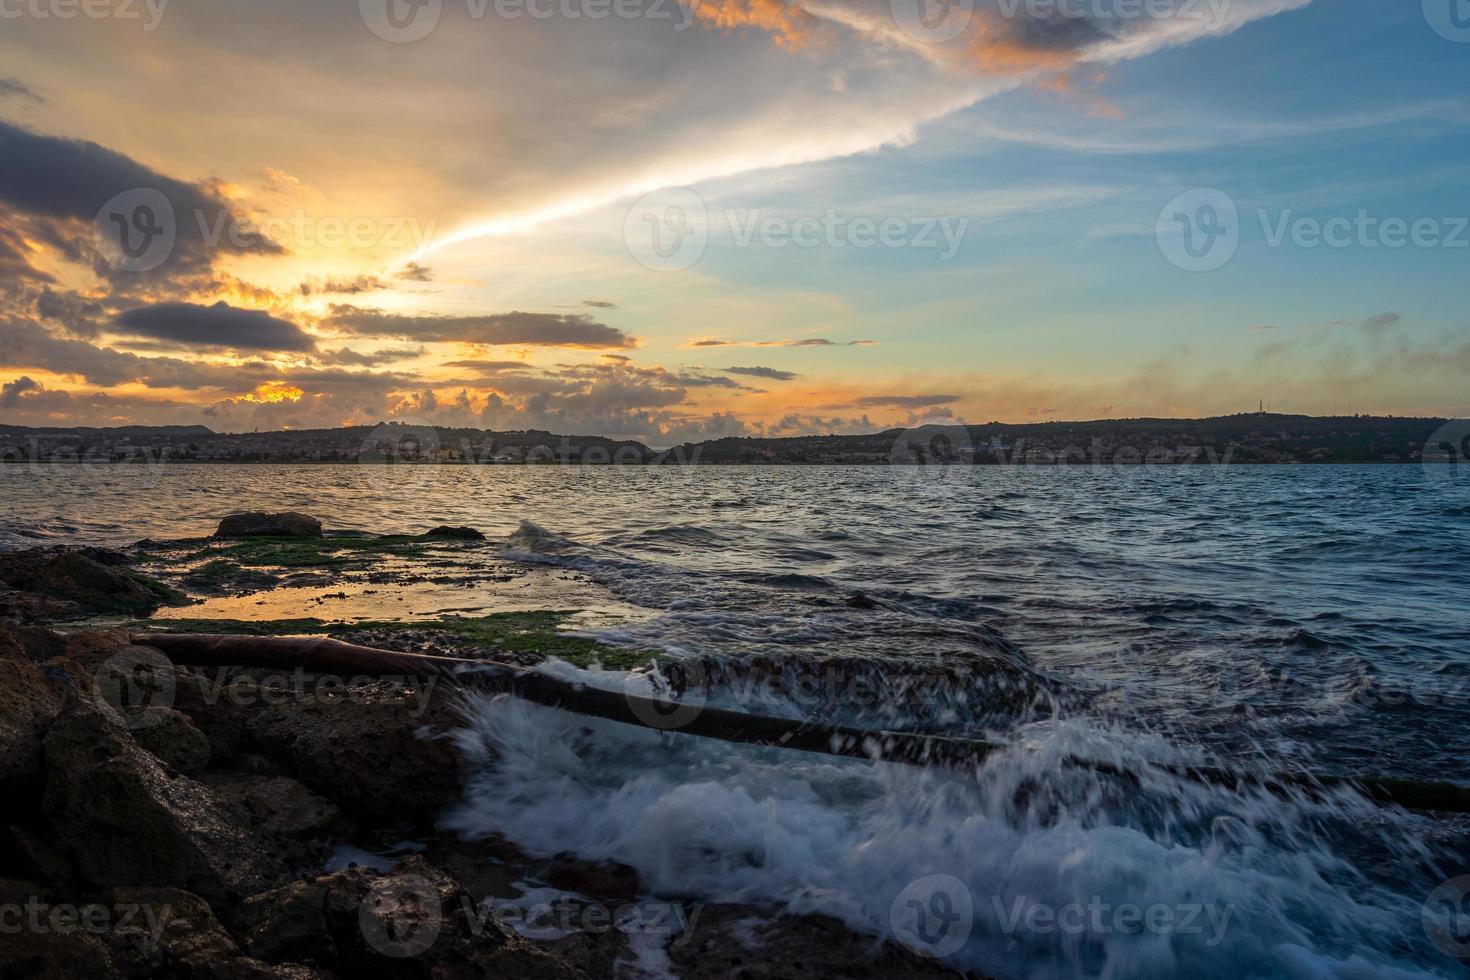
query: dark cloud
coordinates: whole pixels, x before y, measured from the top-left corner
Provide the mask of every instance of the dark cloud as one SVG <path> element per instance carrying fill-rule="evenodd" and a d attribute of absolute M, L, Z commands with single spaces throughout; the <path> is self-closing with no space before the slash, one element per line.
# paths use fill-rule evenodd
<path fill-rule="evenodd" d="M 0 385 L 0 407 L 13 408 L 19 404 L 22 396 L 27 392 L 40 391 L 42 386 L 31 378 L 27 376 L 21 376 L 15 380 Z"/>
<path fill-rule="evenodd" d="M 30 261 L 31 250 L 24 237 L 17 231 L 0 223 L 0 280 L 20 281 L 25 280 L 36 282 L 48 283 L 56 281 L 52 276 L 33 266 Z"/>
<path fill-rule="evenodd" d="M 636 341 L 622 331 L 599 322 L 589 316 L 516 312 L 474 316 L 418 316 L 390 313 L 375 309 L 364 309 L 348 305 L 335 305 L 324 323 L 341 332 L 361 336 L 393 336 L 428 342 L 460 342 L 497 345 L 514 344 L 584 348 L 627 348 L 635 346 Z"/>
<path fill-rule="evenodd" d="M 411 281 L 422 282 L 432 281 L 432 269 L 410 261 L 404 268 L 395 274 L 395 278 Z"/>
<path fill-rule="evenodd" d="M 73 334 L 86 337 L 95 336 L 101 329 L 106 310 L 102 303 L 68 290 L 53 290 L 47 286 L 36 299 L 35 308 L 37 315 L 44 319 L 60 324 Z"/>
<path fill-rule="evenodd" d="M 690 345 L 693 347 L 713 347 L 732 346 L 734 342 L 717 339 L 706 339 L 695 341 Z"/>
<path fill-rule="evenodd" d="M 614 309 L 618 308 L 616 304 L 610 301 L 598 300 L 583 300 L 582 305 L 589 307 L 603 309 Z"/>
<path fill-rule="evenodd" d="M 302 296 L 310 296 L 314 294 L 334 294 L 351 295 L 391 288 L 389 284 L 375 275 L 360 275 L 352 278 L 312 277 L 301 283 L 298 289 Z"/>
<path fill-rule="evenodd" d="M 0 76 L 0 98 L 18 98 L 38 103 L 45 102 L 44 98 L 19 80 L 9 76 Z"/>
<path fill-rule="evenodd" d="M 316 349 L 316 341 L 294 323 L 271 316 L 263 311 L 237 308 L 222 301 L 210 306 L 181 302 L 165 302 L 124 312 L 114 320 L 114 332 L 130 336 L 172 341 L 184 346 L 221 350 L 252 350 L 290 352 L 310 352 Z"/>
<path fill-rule="evenodd" d="M 366 367 L 375 367 L 401 360 L 407 360 L 422 356 L 428 352 L 423 348 L 394 348 L 368 353 L 360 353 L 344 347 L 337 350 L 326 350 L 318 358 L 322 363 Z"/>
<path fill-rule="evenodd" d="M 959 401 L 961 396 L 944 394 L 942 395 L 925 395 L 903 396 L 892 395 L 868 396 L 857 399 L 853 404 L 860 407 L 887 407 L 918 408 L 944 405 Z"/>
<path fill-rule="evenodd" d="M 763 366 L 752 366 L 748 367 L 734 367 L 719 369 L 727 373 L 757 377 L 780 381 L 792 380 L 799 376 L 795 373 Z"/>
<path fill-rule="evenodd" d="M 159 278 L 208 271 L 217 252 L 282 255 L 285 249 L 256 232 L 226 204 L 218 189 L 208 183 L 191 184 L 163 175 L 119 153 L 92 142 L 42 135 L 0 120 L 0 196 L 0 203 L 9 213 L 8 223 L 24 222 L 32 235 L 55 246 L 71 261 L 90 261 L 99 275 L 136 277 L 141 274 L 111 269 L 95 245 L 93 226 L 103 206 L 124 193 L 157 192 L 168 204 L 163 214 L 153 213 L 154 224 L 174 231 L 175 244 L 153 274 Z M 120 214 L 127 211 L 128 198 Z"/>
<path fill-rule="evenodd" d="M 510 371 L 520 371 L 531 370 L 532 366 L 520 361 L 468 359 L 445 362 L 443 366 L 459 368 L 487 375 Z"/>

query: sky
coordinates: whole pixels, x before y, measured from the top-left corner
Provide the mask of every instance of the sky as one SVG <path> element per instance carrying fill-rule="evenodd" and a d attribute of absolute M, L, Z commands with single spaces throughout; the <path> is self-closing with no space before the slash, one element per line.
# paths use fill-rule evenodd
<path fill-rule="evenodd" d="M 0 0 L 0 423 L 35 425 L 203 424 L 222 432 L 402 421 L 615 436 L 661 445 L 720 436 L 862 432 L 921 423 L 1206 416 L 1270 408 L 1312 414 L 1470 415 L 1470 4 L 1463 0 L 340 0 Z"/>

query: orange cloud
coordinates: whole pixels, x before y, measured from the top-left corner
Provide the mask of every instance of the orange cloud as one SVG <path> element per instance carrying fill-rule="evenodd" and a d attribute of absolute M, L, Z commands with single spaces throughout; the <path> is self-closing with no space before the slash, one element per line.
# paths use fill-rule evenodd
<path fill-rule="evenodd" d="M 704 22 L 715 28 L 730 31 L 751 28 L 771 33 L 776 43 L 784 47 L 796 48 L 803 47 L 809 42 L 817 24 L 816 18 L 800 7 L 781 0 L 696 0 L 692 11 L 696 20 Z"/>

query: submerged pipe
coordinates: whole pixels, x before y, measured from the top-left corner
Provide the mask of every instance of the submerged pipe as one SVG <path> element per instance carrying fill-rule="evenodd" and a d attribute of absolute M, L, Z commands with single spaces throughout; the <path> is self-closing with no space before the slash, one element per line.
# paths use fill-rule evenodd
<path fill-rule="evenodd" d="M 637 694 L 604 690 L 499 662 L 383 650 L 327 638 L 155 633 L 132 635 L 132 643 L 157 649 L 176 665 L 202 667 L 238 667 L 295 670 L 342 675 L 435 677 L 480 690 L 509 694 L 534 703 L 631 725 L 734 742 L 917 765 L 972 766 L 1006 745 L 984 740 L 867 729 L 755 715 L 719 708 L 660 701 Z M 1445 782 L 1287 773 L 1260 775 L 1219 768 L 1160 764 L 1161 770 L 1198 783 L 1264 790 L 1280 796 L 1297 790 L 1316 795 L 1340 787 L 1352 787 L 1374 801 L 1416 809 L 1470 814 L 1470 787 Z M 1065 762 L 1137 783 L 1137 776 L 1106 762 L 1070 756 Z"/>

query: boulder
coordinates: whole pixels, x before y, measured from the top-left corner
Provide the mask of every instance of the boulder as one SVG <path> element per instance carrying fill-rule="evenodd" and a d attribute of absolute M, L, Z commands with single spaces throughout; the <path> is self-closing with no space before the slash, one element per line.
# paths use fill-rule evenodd
<path fill-rule="evenodd" d="M 347 808 L 432 818 L 461 797 L 459 756 L 446 734 L 464 723 L 452 703 L 452 692 L 444 685 L 422 686 L 427 682 L 416 678 L 417 689 L 383 680 L 364 684 L 349 694 L 326 694 L 309 677 L 302 693 L 283 703 L 280 690 L 256 698 L 245 729 L 251 746 L 312 789 Z"/>
<path fill-rule="evenodd" d="M 263 842 L 247 831 L 211 791 L 186 776 L 170 773 L 151 755 L 138 747 L 120 721 L 104 707 L 80 700 L 69 705 L 48 729 L 44 741 L 47 779 L 43 805 L 60 841 L 72 852 L 83 878 L 100 884 L 178 886 L 215 902 L 253 893 L 274 878 L 274 869 Z"/>
<path fill-rule="evenodd" d="M 457 882 L 416 855 L 382 876 L 362 869 L 351 869 L 298 882 L 249 898 L 239 909 L 246 952 L 268 962 L 287 957 L 311 957 L 316 964 L 338 976 L 362 978 L 420 978 L 424 980 L 454 980 L 502 976 L 528 980 L 585 980 L 589 974 L 503 930 L 479 909 Z"/>
<path fill-rule="evenodd" d="M 222 519 L 215 533 L 215 538 L 276 537 L 294 537 L 319 538 L 323 537 L 321 521 L 306 515 L 293 512 L 272 513 L 258 512 L 243 512 L 229 515 Z"/>
<path fill-rule="evenodd" d="M 140 746 L 179 772 L 191 776 L 197 775 L 209 765 L 212 755 L 211 742 L 192 722 L 187 714 L 171 708 L 150 710 L 145 719 L 132 728 L 133 737 Z"/>
<path fill-rule="evenodd" d="M 334 803 L 314 793 L 297 781 L 288 777 L 257 774 L 243 771 L 209 773 L 203 781 L 222 798 L 239 806 L 250 818 L 254 827 L 259 831 L 276 837 L 298 839 L 318 837 L 328 831 L 341 818 L 341 812 Z"/>
<path fill-rule="evenodd" d="M 460 540 L 483 541 L 487 540 L 485 535 L 480 531 L 474 528 L 466 526 L 460 526 L 440 525 L 424 533 L 423 538 L 436 538 Z"/>
<path fill-rule="evenodd" d="M 66 680 L 33 659 L 20 636 L 0 627 L 0 796 L 19 802 L 28 789 L 32 793 L 39 788 L 42 772 L 42 733 L 60 711 L 65 699 Z"/>
<path fill-rule="evenodd" d="M 111 907 L 117 912 L 113 921 L 122 923 L 124 910 L 128 912 L 127 925 L 115 927 L 107 936 L 114 964 L 127 976 L 172 976 L 206 978 L 213 980 L 303 980 L 321 976 L 317 971 L 295 964 L 270 965 L 244 955 L 232 935 L 221 925 L 208 904 L 198 896 L 173 888 L 115 888 L 111 894 Z"/>

